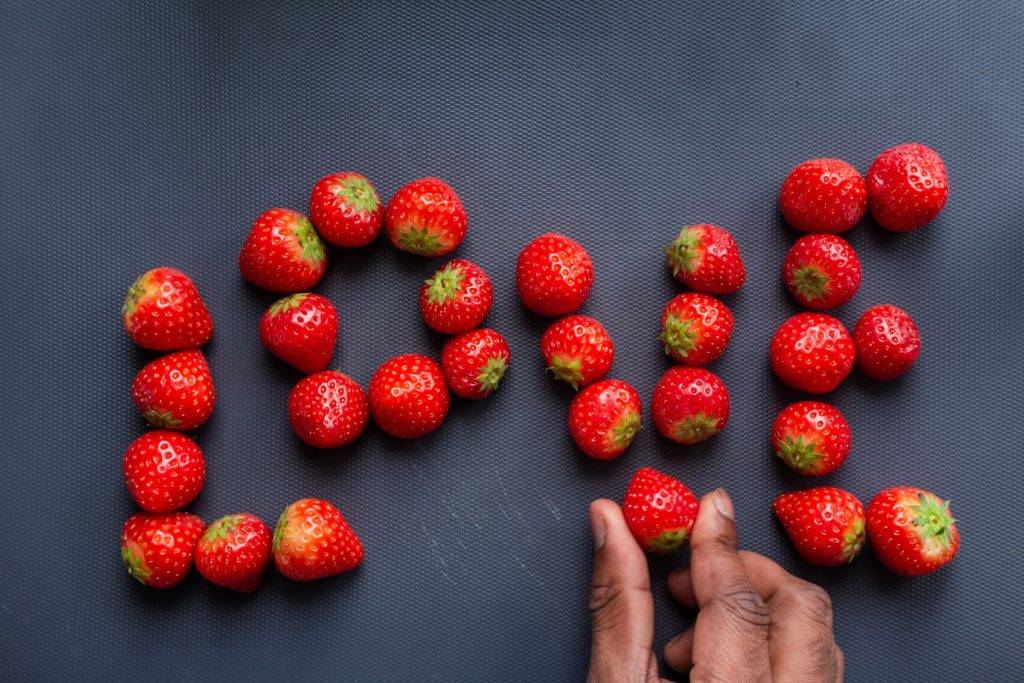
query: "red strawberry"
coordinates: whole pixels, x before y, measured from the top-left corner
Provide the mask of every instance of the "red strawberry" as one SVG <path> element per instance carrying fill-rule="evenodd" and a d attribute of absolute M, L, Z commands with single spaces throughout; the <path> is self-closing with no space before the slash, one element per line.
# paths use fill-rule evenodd
<path fill-rule="evenodd" d="M 123 462 L 123 474 L 130 495 L 141 508 L 149 512 L 162 513 L 180 509 L 191 503 L 202 490 L 205 480 L 205 459 L 199 446 L 191 439 L 179 433 L 165 430 L 155 430 L 146 433 L 134 440 L 126 450 Z"/>
<path fill-rule="evenodd" d="M 800 555 L 808 562 L 820 566 L 835 566 L 851 562 L 861 550 L 864 540 L 865 518 L 863 506 L 855 496 L 843 490 L 833 487 L 820 487 L 782 494 L 775 499 L 773 509 Z"/>
<path fill-rule="evenodd" d="M 613 342 L 603 325 L 595 319 L 584 315 L 573 315 L 558 320 L 547 328 L 541 339 L 541 351 L 548 368 L 557 378 L 570 384 L 574 389 L 578 389 L 606 376 L 613 364 L 615 351 Z"/>
<path fill-rule="evenodd" d="M 708 370 L 683 366 L 673 366 L 665 372 L 654 389 L 651 411 L 656 428 L 665 437 L 684 445 L 693 444 L 713 436 L 724 428 L 729 418 L 730 402 L 728 390 L 720 378 Z"/>
<path fill-rule="evenodd" d="M 278 358 L 305 373 L 317 372 L 327 367 L 333 354 L 338 327 L 338 316 L 334 305 L 325 297 L 312 293 L 300 293 L 287 296 L 273 303 L 260 319 L 260 335 L 263 345 Z"/>
<path fill-rule="evenodd" d="M 145 585 L 157 588 L 170 588 L 180 583 L 187 575 L 191 567 L 195 548 L 204 528 L 204 522 L 196 515 L 178 512 L 157 514 L 142 512 L 130 516 L 123 526 L 121 541 L 121 553 L 123 562 L 130 575 Z"/>
<path fill-rule="evenodd" d="M 801 313 L 791 317 L 778 328 L 771 342 L 770 359 L 772 369 L 783 382 L 796 389 L 816 394 L 829 392 L 836 388 L 849 373 L 854 363 L 855 352 L 853 342 L 845 328 L 839 320 L 826 314 L 814 313 Z"/>
<path fill-rule="evenodd" d="M 842 160 L 831 158 L 819 158 L 802 162 L 791 171 L 783 182 L 780 192 L 780 208 L 785 221 L 797 230 L 809 233 L 839 233 L 847 231 L 858 223 L 864 215 L 867 205 L 867 192 L 864 179 L 854 167 Z"/>
<path fill-rule="evenodd" d="M 147 363 L 135 377 L 132 387 L 132 398 L 138 410 L 152 426 L 185 431 L 191 430 L 205 423 L 214 409 L 216 397 L 213 381 L 205 358 L 199 350 L 173 352 Z"/>
<path fill-rule="evenodd" d="M 643 549 L 648 552 L 669 553 L 678 550 L 688 541 L 697 516 L 699 502 L 687 486 L 673 477 L 649 467 L 643 467 L 635 473 L 627 489 L 622 506 L 624 518 L 631 532 Z"/>
<path fill-rule="evenodd" d="M 909 143 L 895 146 L 885 150 L 871 164 L 867 176 L 867 189 L 872 215 L 879 225 L 891 231 L 902 232 L 918 229 L 932 221 L 945 206 L 948 194 L 948 181 L 946 168 L 940 156 L 933 150 L 921 144 Z"/>
<path fill-rule="evenodd" d="M 594 281 L 594 269 L 589 255 L 581 244 L 563 235 L 555 233 L 547 233 L 536 238 L 525 247 L 518 257 L 516 276 L 517 291 L 525 307 L 536 314 L 555 317 L 574 312 L 587 300 Z"/>
<path fill-rule="evenodd" d="M 252 284 L 269 291 L 290 293 L 309 290 L 320 280 L 326 268 L 327 260 L 324 245 L 309 220 L 297 211 L 276 208 L 265 211 L 255 221 L 239 255 L 239 268 L 243 277 Z"/>
<path fill-rule="evenodd" d="M 209 525 L 198 542 L 195 552 L 195 563 L 197 571 L 208 581 L 216 585 L 245 593 L 255 591 L 262 582 L 263 574 L 271 555 L 271 532 L 267 525 L 256 516 L 248 513 L 225 515 Z"/>
<path fill-rule="evenodd" d="M 446 334 L 459 334 L 477 327 L 487 315 L 492 305 L 493 292 L 491 280 L 479 265 L 464 259 L 456 259 L 444 265 L 430 278 L 425 281 L 420 290 L 419 305 L 424 322 L 435 331 Z"/>
<path fill-rule="evenodd" d="M 673 274 L 679 281 L 694 290 L 714 294 L 728 294 L 739 290 L 745 281 L 746 271 L 737 243 L 731 234 L 722 228 L 711 224 L 697 224 L 684 227 L 674 242 L 664 249 Z"/>
<path fill-rule="evenodd" d="M 427 435 L 441 425 L 448 411 L 450 399 L 442 371 L 436 362 L 425 356 L 417 354 L 404 354 L 389 359 L 378 368 L 371 380 L 369 388 L 369 401 L 370 409 L 379 427 L 388 434 L 397 438 L 412 439 Z"/>
<path fill-rule="evenodd" d="M 320 236 L 334 246 L 352 248 L 368 245 L 376 239 L 382 227 L 383 217 L 382 205 L 376 190 L 366 177 L 354 172 L 339 172 L 322 177 L 314 186 L 310 199 L 310 218 Z"/>
<path fill-rule="evenodd" d="M 130 337 L 141 347 L 152 350 L 164 351 L 191 348 L 204 345 L 210 340 L 213 330 L 212 318 L 193 281 L 184 272 L 168 267 L 159 267 L 146 272 L 131 285 L 122 308 L 124 326 Z"/>
<path fill-rule="evenodd" d="M 703 366 L 717 359 L 723 354 L 732 334 L 734 319 L 728 307 L 718 299 L 701 293 L 688 292 L 676 296 L 667 303 L 662 313 L 659 339 L 669 357 L 678 362 L 693 366 Z"/>
<path fill-rule="evenodd" d="M 311 581 L 353 570 L 363 562 L 364 550 L 359 538 L 350 527 L 337 507 L 326 500 L 307 498 L 297 501 L 286 507 L 279 519 L 273 535 L 273 553 L 275 565 L 281 574 L 290 579 L 298 581 Z"/>
<path fill-rule="evenodd" d="M 857 255 L 852 246 L 841 237 L 824 234 L 804 235 L 794 244 L 785 257 L 782 270 L 783 281 L 791 293 L 801 305 L 811 309 L 820 310 L 836 307 L 848 302 L 859 288 L 861 281 L 861 266 Z"/>
<path fill-rule="evenodd" d="M 873 552 L 880 562 L 893 572 L 905 576 L 917 576 L 933 572 L 955 559 L 959 546 L 959 532 L 949 509 L 949 502 L 928 491 L 914 487 L 898 487 L 883 490 L 869 503 L 867 514 L 867 533 Z"/>
<path fill-rule="evenodd" d="M 569 431 L 574 441 L 585 454 L 599 460 L 609 460 L 617 457 L 625 451 L 641 427 L 641 403 L 639 395 L 632 386 L 621 380 L 610 379 L 594 383 L 581 391 L 571 403 L 568 420 Z"/>
<path fill-rule="evenodd" d="M 451 391 L 462 398 L 471 399 L 483 398 L 489 395 L 497 388 L 507 369 L 510 358 L 510 351 L 506 340 L 497 332 L 491 329 L 483 328 L 461 334 L 447 341 L 442 349 L 441 360 L 444 376 Z"/>
<path fill-rule="evenodd" d="M 326 370 L 306 377 L 299 381 L 292 390 L 289 397 L 289 420 L 293 430 L 300 439 L 309 445 L 320 448 L 336 448 L 349 444 L 362 434 L 368 421 L 368 405 L 365 393 L 357 382 L 338 370 Z"/>
<path fill-rule="evenodd" d="M 387 204 L 385 222 L 390 240 L 400 250 L 426 256 L 440 256 L 453 251 L 463 239 L 467 230 L 468 218 L 459 197 L 448 184 L 437 178 L 428 177 L 416 180 L 399 189 Z"/>
<path fill-rule="evenodd" d="M 914 321 L 907 312 L 893 305 L 880 305 L 867 309 L 854 326 L 854 344 L 856 348 L 858 369 L 869 377 L 878 380 L 890 380 L 898 378 L 907 372 L 917 360 L 920 354 L 921 342 L 919 331 Z"/>
<path fill-rule="evenodd" d="M 848 457 L 851 446 L 851 433 L 849 425 L 840 411 L 831 404 L 817 401 L 804 401 L 791 404 L 778 413 L 772 428 L 771 441 L 775 454 L 795 472 L 806 475 L 826 475 L 838 469 Z"/>

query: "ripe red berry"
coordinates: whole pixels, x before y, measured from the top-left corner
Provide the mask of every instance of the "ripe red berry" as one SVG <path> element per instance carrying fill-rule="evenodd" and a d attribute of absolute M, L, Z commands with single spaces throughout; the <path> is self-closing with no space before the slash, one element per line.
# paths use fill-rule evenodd
<path fill-rule="evenodd" d="M 364 558 L 364 550 L 360 540 L 337 507 L 326 500 L 308 498 L 297 501 L 286 507 L 279 519 L 273 534 L 273 558 L 278 571 L 287 578 L 298 581 L 311 581 L 353 570 L 361 564 Z"/>
<path fill-rule="evenodd" d="M 357 382 L 345 374 L 336 370 L 326 370 L 306 377 L 299 381 L 292 390 L 289 397 L 289 420 L 294 432 L 304 442 L 317 448 L 336 448 L 347 445 L 360 436 L 367 424 L 369 415 L 367 398 L 363 390 Z"/>
<path fill-rule="evenodd" d="M 914 487 L 897 487 L 883 490 L 869 503 L 867 514 L 867 533 L 874 554 L 881 563 L 893 572 L 905 576 L 917 576 L 932 573 L 953 560 L 958 552 L 960 539 L 958 530 L 950 511 L 949 502 L 926 490 Z"/>
<path fill-rule="evenodd" d="M 507 342 L 497 331 L 483 328 L 461 334 L 448 340 L 442 349 L 441 364 L 448 387 L 458 396 L 468 399 L 479 399 L 489 395 L 497 388 L 507 369 L 510 359 L 510 351 Z"/>
<path fill-rule="evenodd" d="M 569 431 L 576 444 L 587 455 L 598 460 L 608 460 L 618 457 L 626 450 L 640 429 L 642 408 L 639 395 L 631 385 L 621 380 L 610 379 L 597 382 L 585 388 L 575 397 L 570 406 L 568 421 Z"/>
<path fill-rule="evenodd" d="M 205 477 L 205 461 L 202 451 L 194 441 L 183 434 L 166 430 L 153 430 L 142 435 L 133 441 L 126 450 L 123 461 L 123 475 L 130 494 L 137 504 L 146 511 L 156 513 L 169 512 L 183 508 L 193 501 L 203 488 Z"/>
<path fill-rule="evenodd" d="M 400 188 L 386 205 L 385 222 L 390 240 L 400 250 L 425 256 L 438 256 L 446 254 L 455 249 L 464 238 L 468 223 L 467 216 L 459 197 L 448 184 L 438 178 L 429 177 L 416 180 Z"/>
<path fill-rule="evenodd" d="M 772 428 L 771 442 L 776 455 L 792 469 L 799 474 L 820 476 L 831 473 L 841 466 L 848 456 L 851 448 L 851 430 L 842 413 L 833 405 L 818 401 L 804 401 L 791 404 L 778 413 Z"/>
<path fill-rule="evenodd" d="M 721 227 L 710 224 L 697 224 L 684 227 L 674 241 L 664 249 L 673 275 L 682 283 L 696 291 L 714 294 L 730 294 L 740 289 L 745 280 L 746 272 L 739 248 L 733 236 Z"/>
<path fill-rule="evenodd" d="M 195 553 L 196 570 L 208 581 L 216 585 L 244 593 L 255 591 L 260 585 L 271 555 L 271 532 L 267 525 L 256 516 L 248 513 L 225 515 L 209 525 L 198 542 Z"/>
<path fill-rule="evenodd" d="M 783 263 L 782 274 L 783 280 L 792 295 L 805 307 L 820 310 L 836 307 L 848 302 L 859 288 L 861 281 L 861 266 L 856 253 L 850 244 L 838 236 L 823 234 L 814 234 L 801 237 L 788 252 Z"/>
<path fill-rule="evenodd" d="M 720 378 L 706 369 L 674 365 L 665 372 L 655 387 L 652 400 L 651 411 L 656 429 L 665 437 L 681 444 L 689 445 L 712 437 L 725 427 L 729 417 L 730 401 L 728 390 Z"/>
<path fill-rule="evenodd" d="M 880 305 L 867 309 L 854 326 L 854 344 L 856 348 L 858 368 L 867 376 L 877 380 L 892 380 L 904 375 L 919 358 L 921 347 L 920 334 L 915 322 L 907 312 L 893 305 Z"/>
<path fill-rule="evenodd" d="M 176 512 L 156 514 L 141 512 L 130 516 L 122 528 L 121 545 L 122 561 L 129 574 L 145 585 L 156 588 L 170 588 L 180 583 L 187 575 L 191 567 L 196 544 L 204 529 L 203 521 L 196 515 Z"/>
<path fill-rule="evenodd" d="M 582 306 L 588 297 L 594 281 L 594 269 L 589 255 L 579 243 L 561 234 L 547 233 L 530 242 L 518 256 L 516 279 L 518 293 L 525 307 L 536 314 L 553 317 L 572 313 Z"/>
<path fill-rule="evenodd" d="M 410 439 L 422 437 L 437 429 L 443 422 L 448 410 L 450 399 L 442 371 L 436 362 L 425 356 L 417 354 L 404 354 L 392 358 L 383 363 L 374 374 L 369 385 L 369 403 L 371 412 L 379 427 L 386 433 L 397 438 Z"/>
<path fill-rule="evenodd" d="M 855 496 L 843 490 L 832 487 L 820 487 L 779 495 L 774 502 L 773 509 L 800 555 L 808 562 L 822 566 L 835 566 L 851 562 L 859 553 L 864 543 L 865 517 L 863 506 Z"/>
<path fill-rule="evenodd" d="M 213 320 L 195 284 L 184 272 L 168 267 L 159 267 L 146 272 L 131 285 L 122 308 L 124 326 L 130 337 L 141 347 L 152 350 L 163 351 L 192 348 L 204 345 L 210 340 L 213 330 Z"/>
<path fill-rule="evenodd" d="M 891 231 L 902 232 L 918 229 L 932 221 L 945 206 L 948 194 L 948 181 L 946 168 L 941 158 L 935 151 L 924 145 L 913 143 L 906 143 L 886 149 L 872 162 L 867 175 L 867 189 L 872 215 L 879 225 Z"/>
<path fill-rule="evenodd" d="M 659 338 L 667 355 L 675 361 L 693 366 L 703 366 L 719 358 L 725 350 L 730 340 L 734 323 L 733 315 L 727 306 L 718 299 L 702 293 L 688 292 L 676 296 L 666 304 L 661 317 L 661 330 Z"/>
<path fill-rule="evenodd" d="M 147 363 L 135 377 L 132 387 L 132 398 L 138 410 L 152 426 L 185 431 L 191 430 L 205 423 L 214 409 L 216 397 L 213 381 L 205 358 L 199 350 L 173 352 Z"/>
<path fill-rule="evenodd" d="M 650 467 L 638 469 L 630 482 L 623 501 L 622 510 L 626 524 L 637 541 L 646 552 L 668 553 L 677 551 L 688 541 L 697 517 L 698 501 L 689 488 L 677 479 Z"/>
<path fill-rule="evenodd" d="M 780 209 L 786 222 L 796 230 L 811 233 L 839 233 L 847 231 L 858 223 L 864 215 L 867 205 L 867 191 L 864 179 L 853 166 L 841 160 L 832 158 L 819 158 L 802 162 L 791 171 L 782 184 L 780 191 Z"/>
<path fill-rule="evenodd" d="M 263 345 L 278 358 L 305 373 L 317 372 L 327 367 L 333 354 L 338 327 L 338 316 L 334 305 L 325 297 L 312 293 L 300 293 L 287 296 L 271 304 L 260 320 L 260 335 Z"/>
<path fill-rule="evenodd" d="M 459 334 L 478 327 L 491 309 L 493 292 L 491 280 L 480 266 L 468 260 L 456 259 L 444 265 L 430 278 L 425 281 L 420 290 L 419 303 L 421 314 L 426 324 L 436 331 L 445 334 Z"/>
<path fill-rule="evenodd" d="M 557 378 L 570 384 L 574 389 L 578 389 L 606 376 L 614 361 L 614 345 L 610 336 L 602 324 L 594 318 L 582 315 L 572 315 L 556 321 L 547 328 L 541 339 L 541 351 L 548 368 Z"/>
<path fill-rule="evenodd" d="M 780 380 L 795 389 L 816 394 L 829 392 L 836 388 L 849 373 L 854 363 L 855 352 L 853 342 L 845 328 L 839 320 L 826 314 L 814 313 L 802 313 L 791 317 L 778 328 L 771 342 L 770 353 L 771 367 Z"/>
<path fill-rule="evenodd" d="M 255 221 L 239 255 L 239 268 L 243 277 L 252 284 L 269 291 L 289 293 L 309 290 L 320 280 L 326 268 L 327 259 L 324 246 L 317 233 L 307 218 L 298 212 L 286 209 L 270 209 L 261 214 Z"/>
<path fill-rule="evenodd" d="M 322 177 L 313 188 L 310 200 L 310 218 L 320 236 L 328 243 L 338 247 L 353 248 L 368 245 L 376 239 L 382 227 L 383 217 L 382 205 L 376 190 L 367 178 L 355 172 L 339 172 Z"/>

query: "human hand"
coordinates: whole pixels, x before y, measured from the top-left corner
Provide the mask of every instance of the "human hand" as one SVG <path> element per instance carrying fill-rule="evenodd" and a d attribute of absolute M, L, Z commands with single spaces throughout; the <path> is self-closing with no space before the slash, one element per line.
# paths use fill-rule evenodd
<path fill-rule="evenodd" d="M 769 559 L 756 553 L 738 550 L 732 503 L 723 488 L 703 496 L 691 540 L 691 566 L 673 572 L 668 579 L 669 593 L 682 604 L 699 609 L 695 624 L 664 645 L 664 660 L 674 670 L 690 673 L 691 680 L 843 680 L 843 656 L 833 637 L 831 603 L 827 593 L 819 587 L 791 575 Z M 660 681 L 653 649 L 653 605 L 646 558 L 625 524 L 620 507 L 610 500 L 595 500 L 590 507 L 590 521 L 595 547 L 594 569 L 590 592 L 592 633 L 589 681 Z"/>

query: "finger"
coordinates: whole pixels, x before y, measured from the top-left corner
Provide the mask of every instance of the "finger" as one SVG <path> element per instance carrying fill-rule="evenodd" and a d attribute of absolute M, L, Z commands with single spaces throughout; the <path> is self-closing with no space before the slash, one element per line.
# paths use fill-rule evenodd
<path fill-rule="evenodd" d="M 595 547 L 594 566 L 590 594 L 590 605 L 592 632 L 590 680 L 643 680 L 648 674 L 653 637 L 653 606 L 646 558 L 627 527 L 618 504 L 608 500 L 597 500 L 590 505 L 590 521 Z"/>
<path fill-rule="evenodd" d="M 759 554 L 747 551 L 739 551 L 740 558 L 743 564 L 746 574 L 762 599 L 768 601 L 772 596 L 781 582 L 790 576 L 787 572 L 769 559 Z M 696 596 L 694 592 L 690 567 L 684 567 L 670 573 L 667 580 L 667 587 L 670 594 L 679 602 L 685 606 L 693 608 L 697 607 Z"/>
<path fill-rule="evenodd" d="M 694 627 L 689 627 L 667 643 L 664 648 L 664 655 L 665 663 L 674 670 L 683 673 L 689 672 L 693 665 L 693 651 Z"/>

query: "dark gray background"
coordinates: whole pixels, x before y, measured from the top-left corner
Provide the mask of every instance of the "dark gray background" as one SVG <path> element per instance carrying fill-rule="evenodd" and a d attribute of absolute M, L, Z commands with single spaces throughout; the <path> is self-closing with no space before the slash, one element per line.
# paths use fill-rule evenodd
<path fill-rule="evenodd" d="M 0 19 L 0 194 L 5 243 L 0 255 L 6 304 L 0 334 L 4 364 L 0 633 L 5 678 L 296 678 L 492 680 L 581 678 L 588 656 L 585 592 L 590 566 L 586 503 L 597 496 L 620 497 L 633 470 L 650 464 L 675 473 L 699 493 L 724 484 L 735 498 L 742 543 L 830 590 L 851 680 L 1020 679 L 1022 559 L 1017 524 L 1021 478 L 1021 298 L 1024 137 L 1024 6 L 1017 2 L 862 2 L 826 9 L 813 2 L 721 3 L 690 7 L 635 4 L 52 3 L 4 1 Z M 513 368 L 497 396 L 481 403 L 456 402 L 442 430 L 420 441 L 400 444 L 371 427 L 357 445 L 340 452 L 316 452 L 297 443 L 286 424 L 286 395 L 300 375 L 265 354 L 257 337 L 257 318 L 274 297 L 243 285 L 234 262 L 252 218 L 271 205 L 305 210 L 309 189 L 320 175 L 344 168 L 368 174 L 385 198 L 414 177 L 439 174 L 458 189 L 470 217 L 469 234 L 457 254 L 479 261 L 495 279 L 496 301 L 488 322 L 511 340 Z M 773 328 L 797 309 L 779 283 L 780 260 L 795 236 L 776 215 L 776 190 L 789 167 L 810 156 L 838 155 L 864 170 L 882 148 L 908 139 L 933 144 L 951 169 L 951 201 L 938 221 L 916 234 L 888 235 L 868 221 L 847 234 L 864 261 L 864 286 L 838 315 L 850 325 L 868 305 L 892 301 L 913 313 L 925 338 L 921 363 L 902 381 L 881 385 L 854 375 L 832 396 L 854 426 L 854 452 L 843 469 L 823 482 L 849 488 L 865 501 L 887 484 L 919 484 L 952 499 L 964 541 L 956 563 L 932 577 L 906 581 L 887 574 L 867 552 L 850 567 L 820 571 L 798 560 L 769 512 L 774 495 L 802 484 L 771 458 L 766 436 L 775 412 L 795 396 L 772 378 L 765 359 Z M 119 307 L 133 277 L 160 263 L 181 267 L 196 279 L 218 326 L 208 351 L 219 394 L 218 410 L 197 436 L 208 458 L 208 484 L 193 509 L 206 519 L 247 509 L 270 521 L 294 498 L 319 495 L 337 502 L 367 545 L 366 564 L 356 573 L 311 585 L 291 584 L 272 572 L 257 594 L 244 598 L 212 588 L 194 575 L 169 593 L 142 588 L 123 574 L 117 548 L 120 525 L 134 508 L 119 478 L 122 449 L 144 429 L 128 397 L 131 377 L 150 355 L 135 348 L 120 328 Z M 514 291 L 514 257 L 530 237 L 555 228 L 583 241 L 596 263 L 596 285 L 584 311 L 602 319 L 618 344 L 614 375 L 634 382 L 646 402 L 666 362 L 654 338 L 661 306 L 676 291 L 659 250 L 683 223 L 716 221 L 736 233 L 750 273 L 743 291 L 727 299 L 738 320 L 730 349 L 715 366 L 733 393 L 732 422 L 723 434 L 697 448 L 669 445 L 648 426 L 618 462 L 590 463 L 574 449 L 563 423 L 570 392 L 544 376 L 536 345 L 545 322 L 522 312 Z M 383 240 L 368 250 L 331 253 L 329 270 L 317 290 L 336 302 L 342 319 L 335 364 L 365 384 L 383 358 L 402 352 L 438 353 L 441 339 L 426 332 L 416 309 L 417 284 L 441 262 L 400 255 Z M 692 618 L 665 595 L 663 578 L 681 557 L 653 562 L 658 647 Z"/>

